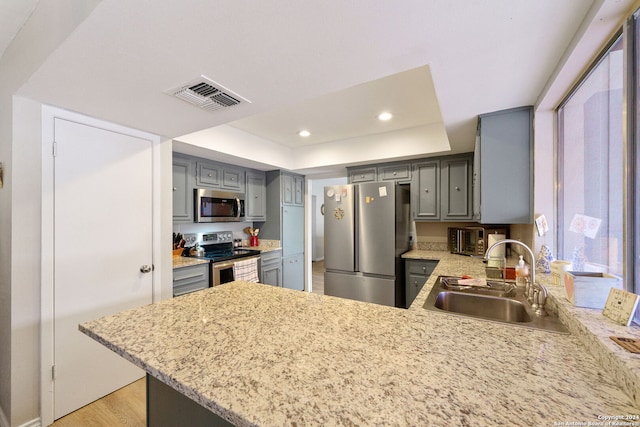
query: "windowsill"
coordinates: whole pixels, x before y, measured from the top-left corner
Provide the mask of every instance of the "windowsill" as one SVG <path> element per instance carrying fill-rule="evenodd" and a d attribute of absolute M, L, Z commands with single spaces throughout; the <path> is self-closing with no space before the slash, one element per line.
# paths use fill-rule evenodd
<path fill-rule="evenodd" d="M 602 310 L 575 307 L 566 299 L 564 289 L 558 285 L 553 285 L 548 274 L 536 274 L 537 281 L 547 286 L 551 297 L 548 302 L 550 311 L 557 311 L 559 318 L 567 327 L 572 334 L 579 338 L 591 354 L 598 360 L 606 374 L 613 376 L 617 384 L 632 398 L 636 405 L 640 407 L 640 354 L 634 354 L 624 349 L 609 338 L 615 336 L 631 338 L 640 338 L 640 327 L 636 325 L 626 326 L 619 325 L 602 315 Z"/>

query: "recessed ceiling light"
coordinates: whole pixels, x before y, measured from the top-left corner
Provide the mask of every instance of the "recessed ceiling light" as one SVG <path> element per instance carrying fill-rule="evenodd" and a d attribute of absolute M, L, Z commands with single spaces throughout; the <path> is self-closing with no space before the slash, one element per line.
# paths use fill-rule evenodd
<path fill-rule="evenodd" d="M 387 121 L 391 119 L 392 118 L 392 114 L 388 112 L 384 112 L 378 115 L 378 119 L 382 121 Z"/>
<path fill-rule="evenodd" d="M 311 135 L 311 133 L 307 130 L 300 130 L 302 131 L 298 132 L 298 135 L 302 137 L 307 137 Z"/>

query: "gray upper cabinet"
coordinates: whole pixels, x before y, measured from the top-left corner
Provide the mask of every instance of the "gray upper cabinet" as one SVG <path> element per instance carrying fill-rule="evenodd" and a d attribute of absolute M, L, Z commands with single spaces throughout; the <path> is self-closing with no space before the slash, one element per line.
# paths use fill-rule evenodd
<path fill-rule="evenodd" d="M 473 215 L 472 198 L 473 194 L 472 189 L 472 156 L 467 156 L 442 159 L 440 164 L 441 178 L 441 220 L 451 221 L 466 220 L 471 220 Z"/>
<path fill-rule="evenodd" d="M 281 176 L 282 184 L 282 203 L 288 205 L 304 206 L 304 177 L 299 175 L 291 174 L 283 172 Z"/>
<path fill-rule="evenodd" d="M 173 192 L 173 222 L 194 222 L 193 209 L 193 189 L 195 185 L 195 163 L 188 159 L 174 156 L 173 161 L 173 172 L 172 176 Z"/>
<path fill-rule="evenodd" d="M 472 200 L 473 196 L 472 187 L 472 180 L 473 160 L 471 154 L 466 154 L 421 160 L 413 165 L 411 187 L 412 205 L 412 216 L 413 220 L 450 221 L 466 221 L 472 219 L 473 210 Z"/>
<path fill-rule="evenodd" d="M 264 172 L 252 171 L 246 171 L 246 178 L 245 211 L 245 219 L 248 221 L 266 221 L 266 177 Z"/>
<path fill-rule="evenodd" d="M 196 180 L 197 187 L 212 188 L 240 193 L 245 193 L 245 170 L 224 164 L 204 161 L 197 161 Z"/>
<path fill-rule="evenodd" d="M 440 160 L 431 160 L 415 164 L 413 168 L 413 180 L 411 186 L 411 199 L 412 215 L 413 219 L 419 219 L 436 220 L 440 219 Z"/>
<path fill-rule="evenodd" d="M 474 219 L 485 224 L 512 224 L 533 222 L 533 111 L 533 107 L 522 107 L 479 116 L 474 162 Z"/>
<path fill-rule="evenodd" d="M 372 167 L 368 166 L 363 168 L 348 168 L 348 179 L 349 183 L 373 182 L 377 180 L 377 171 L 376 167 Z"/>
<path fill-rule="evenodd" d="M 411 178 L 411 165 L 408 161 L 404 163 L 397 163 L 379 166 L 377 172 L 379 182 L 380 181 L 397 181 L 401 182 L 404 181 L 409 182 Z"/>

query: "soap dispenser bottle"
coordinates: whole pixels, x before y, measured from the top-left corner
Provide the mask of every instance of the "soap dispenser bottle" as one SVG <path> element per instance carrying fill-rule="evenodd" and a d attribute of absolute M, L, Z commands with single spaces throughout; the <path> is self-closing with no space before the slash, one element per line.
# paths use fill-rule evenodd
<path fill-rule="evenodd" d="M 528 266 L 525 263 L 523 259 L 523 255 L 520 255 L 518 264 L 515 268 L 516 280 L 516 284 L 519 286 L 526 286 L 527 281 L 527 277 L 529 274 Z"/>

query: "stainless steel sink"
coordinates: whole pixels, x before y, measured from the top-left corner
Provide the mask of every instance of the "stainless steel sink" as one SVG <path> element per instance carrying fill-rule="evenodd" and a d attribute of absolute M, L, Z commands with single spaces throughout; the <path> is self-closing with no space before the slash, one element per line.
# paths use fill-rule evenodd
<path fill-rule="evenodd" d="M 450 291 L 442 291 L 437 294 L 434 306 L 439 309 L 451 312 L 459 313 L 482 318 L 506 322 L 530 322 L 531 318 L 528 314 L 525 305 L 516 300 L 508 298 L 465 293 Z"/>
<path fill-rule="evenodd" d="M 505 323 L 518 326 L 561 333 L 569 333 L 566 328 L 555 315 L 539 316 L 526 300 L 523 290 L 518 289 L 514 286 L 506 285 L 502 282 L 489 282 L 489 286 L 485 288 L 455 285 L 456 281 L 449 277 L 440 276 L 434 285 L 423 307 L 428 310 L 443 313 Z"/>

